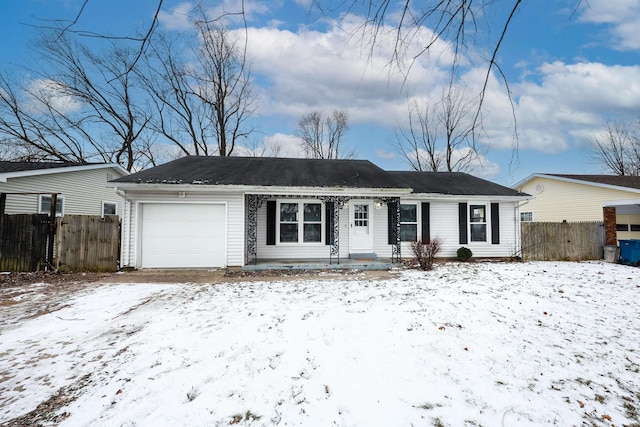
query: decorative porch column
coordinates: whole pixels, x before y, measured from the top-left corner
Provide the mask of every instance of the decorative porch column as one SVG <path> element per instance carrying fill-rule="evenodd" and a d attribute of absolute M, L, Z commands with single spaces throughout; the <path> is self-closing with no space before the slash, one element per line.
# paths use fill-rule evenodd
<path fill-rule="evenodd" d="M 401 253 L 401 246 L 400 223 L 400 197 L 389 197 L 389 198 L 380 199 L 389 206 L 390 206 L 389 215 L 393 215 L 395 212 L 395 218 L 391 218 L 391 239 L 390 239 L 392 246 L 392 262 L 402 262 Z M 395 205 L 395 211 L 394 213 L 391 207 Z"/>
<path fill-rule="evenodd" d="M 253 262 L 257 264 L 257 211 L 269 197 L 264 195 L 249 194 L 251 195 L 247 195 L 247 203 L 248 207 L 247 220 L 247 263 Z"/>
<path fill-rule="evenodd" d="M 329 227 L 328 243 L 330 247 L 329 262 L 332 263 L 335 256 L 337 256 L 337 262 L 340 263 L 340 259 L 339 254 L 340 250 L 339 245 L 340 223 L 340 210 L 342 205 L 347 203 L 350 199 L 349 197 L 341 196 L 325 196 L 320 198 L 327 206 L 331 206 L 331 216 L 327 221 L 327 227 Z"/>

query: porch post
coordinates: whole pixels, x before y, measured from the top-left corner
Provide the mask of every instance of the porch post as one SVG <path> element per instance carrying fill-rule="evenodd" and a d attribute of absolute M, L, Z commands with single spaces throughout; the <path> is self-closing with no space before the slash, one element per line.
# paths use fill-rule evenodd
<path fill-rule="evenodd" d="M 402 262 L 401 254 L 401 250 L 400 217 L 400 198 L 398 197 L 393 200 L 396 204 L 396 211 L 395 213 L 396 217 L 394 234 L 394 241 L 395 243 L 392 248 L 392 262 L 394 262 L 394 254 L 395 256 L 395 262 Z"/>
<path fill-rule="evenodd" d="M 402 262 L 401 246 L 400 237 L 400 197 L 387 197 L 379 199 L 388 205 L 390 203 L 395 203 L 396 208 L 395 215 L 396 217 L 393 223 L 394 226 L 391 230 L 391 241 L 393 242 L 391 245 L 391 262 Z M 389 211 L 389 215 L 392 215 L 393 213 Z"/>
<path fill-rule="evenodd" d="M 247 197 L 248 210 L 247 215 L 247 234 L 246 238 L 247 244 L 247 263 L 253 262 L 257 264 L 257 211 L 268 198 L 268 196 L 261 195 L 249 194 Z"/>

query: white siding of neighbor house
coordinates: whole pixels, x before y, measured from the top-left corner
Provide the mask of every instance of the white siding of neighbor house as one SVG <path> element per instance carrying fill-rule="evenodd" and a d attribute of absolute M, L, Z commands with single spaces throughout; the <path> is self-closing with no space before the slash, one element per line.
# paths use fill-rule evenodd
<path fill-rule="evenodd" d="M 606 201 L 628 199 L 636 199 L 640 197 L 639 193 L 600 187 L 595 185 L 583 184 L 563 181 L 541 177 L 535 177 L 517 189 L 535 197 L 522 207 L 520 211 L 528 211 L 533 212 L 533 222 L 554 222 L 603 221 L 603 203 Z M 538 185 L 542 187 L 537 189 Z"/>
<path fill-rule="evenodd" d="M 63 208 L 63 214 L 102 215 L 102 202 L 117 203 L 117 214 L 122 217 L 124 201 L 112 188 L 107 187 L 107 180 L 122 177 L 121 173 L 115 169 L 109 168 L 94 169 L 9 178 L 6 182 L 0 182 L 0 192 L 7 193 L 37 193 L 44 194 L 59 193 L 58 197 L 64 199 Z M 21 195 L 7 194 L 5 214 L 38 213 L 39 205 L 39 194 Z"/>
<path fill-rule="evenodd" d="M 126 215 L 123 219 L 122 267 L 139 267 L 138 252 L 138 247 L 140 236 L 139 230 L 136 225 L 140 219 L 138 209 L 140 203 L 150 202 L 173 203 L 226 203 L 227 261 L 226 266 L 231 267 L 244 265 L 244 234 L 245 226 L 244 195 L 238 194 L 188 193 L 182 198 L 177 198 L 177 192 L 163 193 L 128 193 L 127 197 L 130 207 L 126 209 Z"/>

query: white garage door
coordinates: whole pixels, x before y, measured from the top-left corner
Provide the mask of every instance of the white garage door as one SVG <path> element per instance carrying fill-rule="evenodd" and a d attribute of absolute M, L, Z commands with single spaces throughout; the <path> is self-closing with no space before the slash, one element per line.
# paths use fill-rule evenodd
<path fill-rule="evenodd" d="M 146 268 L 181 268 L 224 267 L 226 255 L 226 223 L 225 206 L 221 204 L 165 204 L 147 203 L 142 205 L 142 212 L 141 267 Z"/>

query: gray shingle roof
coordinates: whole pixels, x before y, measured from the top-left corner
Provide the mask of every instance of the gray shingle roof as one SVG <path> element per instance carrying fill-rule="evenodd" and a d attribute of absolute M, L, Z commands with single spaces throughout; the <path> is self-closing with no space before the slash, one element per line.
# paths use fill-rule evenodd
<path fill-rule="evenodd" d="M 367 160 L 326 160 L 291 158 L 249 157 L 221 157 L 187 156 L 174 161 L 111 181 L 113 183 L 167 184 L 224 185 L 303 187 L 385 188 L 412 188 L 414 193 L 424 193 L 450 195 L 512 196 L 528 196 L 518 191 L 463 173 L 427 172 L 387 172 Z"/>
<path fill-rule="evenodd" d="M 4 161 L 0 161 L 0 173 L 9 173 L 27 171 L 40 170 L 58 168 L 79 166 L 83 166 L 87 164 L 67 162 L 20 162 Z"/>
<path fill-rule="evenodd" d="M 640 189 L 640 176 L 626 176 L 604 175 L 587 175 L 565 174 L 547 174 L 551 176 L 590 182 L 609 185 L 632 188 L 636 189 Z"/>
<path fill-rule="evenodd" d="M 328 160 L 289 158 L 249 157 L 221 157 L 187 156 L 171 162 L 114 180 L 114 183 L 196 184 L 205 185 L 245 185 L 268 186 L 314 187 L 379 188 L 399 188 L 386 172 L 369 161 L 363 160 Z"/>
<path fill-rule="evenodd" d="M 527 196 L 529 195 L 518 191 L 462 172 L 424 172 L 402 171 L 387 172 L 397 181 L 413 189 L 413 193 L 421 193 L 451 195 L 480 196 Z"/>

